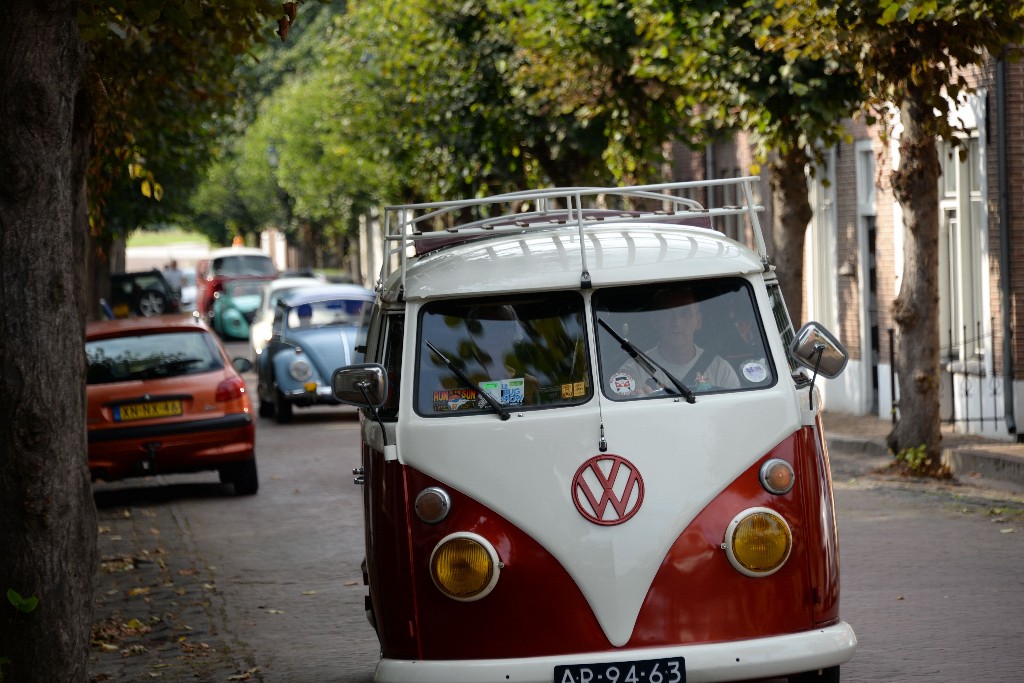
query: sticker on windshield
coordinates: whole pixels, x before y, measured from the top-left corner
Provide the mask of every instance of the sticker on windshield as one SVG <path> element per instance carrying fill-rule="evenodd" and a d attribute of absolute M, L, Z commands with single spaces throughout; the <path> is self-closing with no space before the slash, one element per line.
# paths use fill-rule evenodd
<path fill-rule="evenodd" d="M 741 366 L 741 373 L 747 381 L 754 383 L 759 383 L 764 381 L 768 377 L 767 369 L 759 361 L 748 361 Z"/>
<path fill-rule="evenodd" d="M 485 392 L 500 402 L 501 405 L 514 406 L 519 406 L 523 404 L 525 395 L 525 378 L 520 378 L 481 382 L 479 386 Z M 478 400 L 478 407 L 482 409 L 488 405 L 481 396 Z"/>
<path fill-rule="evenodd" d="M 613 375 L 610 379 L 609 385 L 612 392 L 618 395 L 627 396 L 634 394 L 637 388 L 636 380 L 628 373 L 619 372 Z"/>
<path fill-rule="evenodd" d="M 434 412 L 447 412 L 456 411 L 468 406 L 470 408 L 475 407 L 477 396 L 475 390 L 466 388 L 458 388 L 456 389 L 436 391 L 433 394 L 433 408 Z"/>
<path fill-rule="evenodd" d="M 582 397 L 586 395 L 586 387 L 585 382 L 580 381 L 580 382 L 567 383 L 561 385 L 561 397 L 564 399 L 570 399 Z"/>

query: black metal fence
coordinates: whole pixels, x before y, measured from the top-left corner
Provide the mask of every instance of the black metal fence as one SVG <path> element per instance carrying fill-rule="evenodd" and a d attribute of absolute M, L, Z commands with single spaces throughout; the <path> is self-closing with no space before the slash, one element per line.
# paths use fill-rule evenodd
<path fill-rule="evenodd" d="M 1001 375 L 987 368 L 985 350 L 993 348 L 991 332 L 986 334 L 978 321 L 974 336 L 969 337 L 967 327 L 963 328 L 959 340 L 955 339 L 952 329 L 948 331 L 948 344 L 940 349 L 942 364 L 942 383 L 940 395 L 940 406 L 941 421 L 969 433 L 988 431 L 1001 431 L 1005 424 L 1004 383 Z M 894 424 L 898 418 L 899 392 L 895 374 L 895 330 L 888 328 L 890 368 L 890 381 L 892 400 L 891 413 Z"/>

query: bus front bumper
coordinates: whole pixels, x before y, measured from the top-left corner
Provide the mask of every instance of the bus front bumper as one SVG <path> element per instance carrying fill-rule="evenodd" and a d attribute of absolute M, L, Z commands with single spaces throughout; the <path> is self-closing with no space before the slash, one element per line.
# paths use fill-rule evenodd
<path fill-rule="evenodd" d="M 561 683 L 554 680 L 554 668 L 561 665 L 600 665 L 626 661 L 671 658 L 684 658 L 686 683 L 710 683 L 779 677 L 838 666 L 852 658 L 858 642 L 852 628 L 843 621 L 834 625 L 799 633 L 741 641 L 668 647 L 628 649 L 548 657 L 510 659 L 429 661 L 382 659 L 376 669 L 374 683 Z"/>

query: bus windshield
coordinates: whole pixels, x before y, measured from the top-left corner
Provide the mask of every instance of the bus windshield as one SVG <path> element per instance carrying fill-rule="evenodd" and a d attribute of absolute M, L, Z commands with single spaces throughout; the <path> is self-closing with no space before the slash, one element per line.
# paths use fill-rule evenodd
<path fill-rule="evenodd" d="M 677 395 L 689 398 L 703 394 L 768 387 L 775 383 L 775 373 L 769 359 L 764 333 L 749 284 L 738 278 L 720 280 L 620 287 L 597 290 L 593 297 L 603 393 L 614 402 Z"/>

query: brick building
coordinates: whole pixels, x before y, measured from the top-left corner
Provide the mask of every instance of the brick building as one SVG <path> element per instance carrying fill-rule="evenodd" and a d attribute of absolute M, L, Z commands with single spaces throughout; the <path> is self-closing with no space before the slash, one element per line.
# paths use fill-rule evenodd
<path fill-rule="evenodd" d="M 959 152 L 940 142 L 940 305 L 942 358 L 942 417 L 961 431 L 1017 440 L 1018 425 L 1024 424 L 1024 60 L 993 61 L 972 75 L 977 90 L 954 112 L 966 129 Z M 852 121 L 847 126 L 853 140 L 825 151 L 825 162 L 809 182 L 813 216 L 806 238 L 804 311 L 790 311 L 795 321 L 818 320 L 834 331 L 850 351 L 850 363 L 844 375 L 824 386 L 826 405 L 835 410 L 889 417 L 893 409 L 892 340 L 896 331 L 890 308 L 899 290 L 904 258 L 902 213 L 892 194 L 888 176 L 898 156 L 896 139 L 883 143 L 875 130 Z M 742 175 L 752 166 L 749 145 L 741 137 L 695 154 L 678 145 L 673 149 L 674 180 Z M 767 182 L 762 182 L 763 226 L 770 232 L 771 219 Z M 727 197 L 704 198 L 716 205 L 734 203 Z M 740 226 L 725 226 L 735 237 L 744 238 Z"/>

